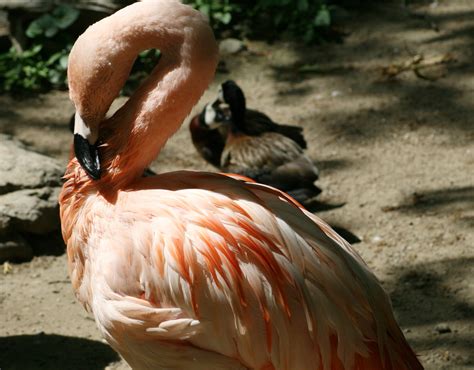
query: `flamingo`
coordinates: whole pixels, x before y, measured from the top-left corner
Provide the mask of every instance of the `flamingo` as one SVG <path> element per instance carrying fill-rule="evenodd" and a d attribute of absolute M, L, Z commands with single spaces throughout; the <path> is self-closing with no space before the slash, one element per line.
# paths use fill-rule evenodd
<path fill-rule="evenodd" d="M 75 295 L 86 310 L 92 312 L 99 330 L 109 344 L 135 369 L 232 370 L 236 369 L 281 370 L 366 369 L 423 369 L 395 321 L 388 297 L 375 277 L 355 251 L 324 222 L 306 211 L 288 196 L 278 190 L 231 175 L 188 171 L 171 172 L 149 177 L 142 177 L 143 171 L 183 121 L 212 79 L 217 62 L 217 49 L 213 34 L 204 16 L 178 1 L 156 0 L 135 3 L 92 25 L 77 40 L 71 52 L 68 69 L 70 96 L 76 110 L 74 130 L 74 155 L 68 164 L 59 202 L 63 237 L 67 247 L 68 268 Z M 159 47 L 163 56 L 149 77 L 120 110 L 105 120 L 105 114 L 127 77 L 134 59 L 140 50 Z"/>

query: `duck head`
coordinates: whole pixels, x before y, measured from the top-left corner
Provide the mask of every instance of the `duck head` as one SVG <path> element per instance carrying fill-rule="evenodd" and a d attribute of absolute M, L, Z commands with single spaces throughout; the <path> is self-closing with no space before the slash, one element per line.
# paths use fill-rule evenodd
<path fill-rule="evenodd" d="M 201 128 L 210 129 L 215 129 L 220 127 L 224 124 L 226 124 L 230 122 L 232 118 L 229 109 L 222 103 L 218 99 L 212 103 L 207 103 L 199 116 L 199 123 Z"/>
<path fill-rule="evenodd" d="M 246 107 L 246 102 L 244 94 L 241 88 L 232 80 L 228 80 L 223 83 L 220 88 L 217 100 L 221 102 L 221 106 L 227 106 L 230 112 L 232 121 L 234 125 L 238 127 L 243 126 L 245 117 Z"/>
<path fill-rule="evenodd" d="M 215 129 L 224 126 L 228 124 L 232 124 L 237 127 L 243 126 L 246 108 L 246 104 L 244 94 L 238 85 L 233 80 L 229 80 L 220 85 L 217 98 L 214 102 L 206 104 L 199 117 L 199 122 L 202 128 Z"/>

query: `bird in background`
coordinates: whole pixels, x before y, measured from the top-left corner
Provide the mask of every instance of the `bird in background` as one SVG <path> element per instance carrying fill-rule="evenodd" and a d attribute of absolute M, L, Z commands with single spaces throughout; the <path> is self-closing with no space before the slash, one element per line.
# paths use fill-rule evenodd
<path fill-rule="evenodd" d="M 246 108 L 246 100 L 242 90 L 234 81 L 230 80 L 221 84 L 217 99 L 212 103 L 207 104 L 201 113 L 192 119 L 189 126 L 194 146 L 204 159 L 224 172 L 237 173 L 253 179 L 258 182 L 272 186 L 286 192 L 301 203 L 305 204 L 320 193 L 321 189 L 313 183 L 319 178 L 319 172 L 315 165 L 303 152 L 307 145 L 303 135 L 301 127 L 274 123 L 269 117 L 260 112 Z"/>
<path fill-rule="evenodd" d="M 221 122 L 227 118 L 223 116 L 223 112 L 219 108 L 220 100 L 216 100 L 213 104 L 206 104 L 201 113 L 193 117 L 189 124 L 189 129 L 191 134 L 191 138 L 194 146 L 203 159 L 215 167 L 220 168 L 222 152 L 223 152 L 225 146 L 228 133 L 228 125 L 216 124 L 215 121 Z"/>
<path fill-rule="evenodd" d="M 77 40 L 70 53 L 68 71 L 70 95 L 75 107 L 74 156 L 68 164 L 60 199 L 62 234 L 67 247 L 68 269 L 76 297 L 93 316 L 102 335 L 133 369 L 229 370 L 233 369 L 278 370 L 375 369 L 423 369 L 395 321 L 388 296 L 356 251 L 321 220 L 303 209 L 289 196 L 269 186 L 243 181 L 240 176 L 191 171 L 177 171 L 144 178 L 142 173 L 185 119 L 214 76 L 217 59 L 217 45 L 204 15 L 177 1 L 149 0 L 132 4 L 89 27 Z M 163 53 L 159 63 L 148 78 L 111 118 L 104 118 L 108 109 L 120 90 L 139 51 L 156 47 Z"/>

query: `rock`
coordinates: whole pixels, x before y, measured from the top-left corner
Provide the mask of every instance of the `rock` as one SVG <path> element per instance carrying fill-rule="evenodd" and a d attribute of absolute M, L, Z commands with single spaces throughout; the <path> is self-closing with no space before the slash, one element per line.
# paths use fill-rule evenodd
<path fill-rule="evenodd" d="M 53 188 L 46 187 L 38 189 L 30 189 L 20 190 L 5 194 L 0 196 L 0 232 L 10 232 L 14 231 L 37 234 L 45 234 L 58 229 L 59 225 L 58 201 L 59 189 L 58 187 Z"/>
<path fill-rule="evenodd" d="M 219 44 L 219 51 L 221 56 L 236 54 L 244 50 L 246 50 L 246 47 L 244 43 L 240 40 L 233 38 L 226 38 L 228 39 L 223 39 Z"/>
<path fill-rule="evenodd" d="M 26 149 L 22 144 L 5 135 L 0 135 L 0 194 L 4 194 L 16 190 L 37 188 L 47 186 L 61 186 L 61 178 L 64 172 L 63 167 L 54 159 Z"/>
<path fill-rule="evenodd" d="M 448 324 L 444 323 L 440 323 L 435 326 L 435 331 L 439 333 L 439 334 L 443 334 L 450 333 L 452 331 Z"/>
<path fill-rule="evenodd" d="M 0 135 L 0 261 L 11 260 L 23 260 L 31 258 L 34 251 L 25 239 L 33 239 L 29 236 L 38 235 L 45 235 L 58 230 L 60 225 L 58 208 L 58 199 L 63 171 L 62 167 L 56 160 L 29 150 L 22 144 L 5 135 Z"/>

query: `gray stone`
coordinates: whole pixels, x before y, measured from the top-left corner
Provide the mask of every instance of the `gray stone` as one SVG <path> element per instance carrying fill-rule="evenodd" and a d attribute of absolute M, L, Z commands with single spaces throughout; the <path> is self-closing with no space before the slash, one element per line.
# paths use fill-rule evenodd
<path fill-rule="evenodd" d="M 4 194 L 15 190 L 39 188 L 46 186 L 60 186 L 61 180 L 64 170 L 62 166 L 54 159 L 26 149 L 23 145 L 10 137 L 5 135 L 0 135 L 0 194 Z"/>
<path fill-rule="evenodd" d="M 28 189 L 20 190 L 5 194 L 0 196 L 0 232 L 10 232 L 14 231 L 37 234 L 45 234 L 58 229 L 59 225 L 58 201 L 59 189 L 58 187 L 53 188 L 46 187 L 38 189 Z"/>
<path fill-rule="evenodd" d="M 31 247 L 22 236 L 35 235 L 45 235 L 58 230 L 60 225 L 58 208 L 58 199 L 63 171 L 62 166 L 54 159 L 29 150 L 24 145 L 5 135 L 0 135 L 0 260 L 20 260 L 32 258 L 33 252 Z"/>
<path fill-rule="evenodd" d="M 223 39 L 219 44 L 219 51 L 221 56 L 229 55 L 238 53 L 246 49 L 246 47 L 243 41 L 237 39 L 231 38 L 226 38 L 228 39 Z"/>

